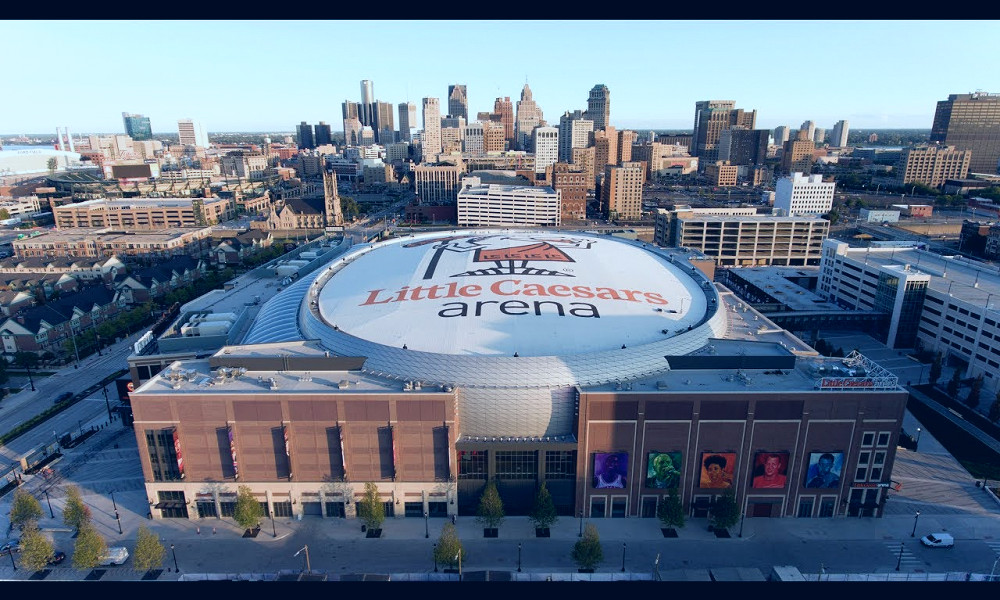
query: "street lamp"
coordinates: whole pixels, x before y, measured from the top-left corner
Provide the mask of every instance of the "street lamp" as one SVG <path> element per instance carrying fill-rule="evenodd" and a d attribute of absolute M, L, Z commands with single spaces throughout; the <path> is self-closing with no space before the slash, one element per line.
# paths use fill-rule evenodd
<path fill-rule="evenodd" d="M 918 446 L 921 432 L 921 428 L 917 427 L 919 428 L 916 429 L 917 435 L 915 442 L 915 446 Z"/>
<path fill-rule="evenodd" d="M 116 509 L 115 511 L 115 517 L 117 521 L 118 526 L 120 535 L 123 534 L 122 526 L 121 523 L 119 513 Z"/>
<path fill-rule="evenodd" d="M 580 527 L 578 537 L 582 537 L 583 531 L 583 509 L 581 509 L 579 513 L 580 525 Z"/>
<path fill-rule="evenodd" d="M 113 421 L 112 413 L 108 397 L 107 386 L 105 385 L 102 389 L 103 394 L 105 399 L 109 417 L 109 421 Z"/>
<path fill-rule="evenodd" d="M 70 326 L 72 343 L 74 351 L 74 354 L 76 362 L 75 368 L 79 368 L 80 359 L 79 358 L 78 350 L 75 338 L 75 330 L 71 321 Z"/>
<path fill-rule="evenodd" d="M 903 550 L 904 547 L 902 541 L 900 544 L 900 548 L 897 563 L 895 570 L 898 571 L 900 570 L 901 561 Z"/>
<path fill-rule="evenodd" d="M 458 562 L 459 577 L 459 581 L 463 580 L 462 579 L 462 574 L 461 555 L 462 553 L 460 549 L 459 551 L 455 556 L 455 558 Z"/>
<path fill-rule="evenodd" d="M 33 378 L 31 377 L 30 366 L 31 365 L 26 362 L 25 361 L 25 366 L 31 389 L 31 391 L 36 391 L 36 389 L 33 382 Z"/>
<path fill-rule="evenodd" d="M 308 549 L 308 545 L 304 545 L 303 548 L 297 551 L 293 557 L 297 557 L 300 553 L 305 552 L 306 572 L 311 573 L 311 567 Z"/>
<path fill-rule="evenodd" d="M 625 567 L 626 547 L 626 543 L 623 543 L 622 562 L 621 572 L 625 572 Z"/>
<path fill-rule="evenodd" d="M 268 511 L 268 513 L 272 523 L 272 537 L 276 537 L 276 532 L 274 518 L 273 511 L 269 506 Z"/>
<path fill-rule="evenodd" d="M 44 495 L 45 495 L 49 510 L 50 510 L 50 518 L 54 518 L 54 513 L 52 509 L 50 500 L 46 490 L 43 490 Z"/>
<path fill-rule="evenodd" d="M 117 508 L 113 493 L 111 490 L 110 495 L 113 503 L 113 507 L 116 512 L 117 510 Z"/>
<path fill-rule="evenodd" d="M 171 544 L 170 547 L 172 553 L 173 559 L 175 566 L 175 571 L 179 573 L 179 569 L 176 556 L 175 548 L 174 544 Z"/>
<path fill-rule="evenodd" d="M 915 537 L 915 532 L 920 514 L 920 510 L 917 510 L 915 514 L 914 524 L 913 529 L 911 533 L 911 537 Z"/>
<path fill-rule="evenodd" d="M 521 572 L 521 556 L 522 544 L 518 542 L 518 563 L 517 572 Z"/>
<path fill-rule="evenodd" d="M 17 569 L 13 556 L 13 549 L 9 549 L 11 550 L 8 550 L 8 554 L 10 557 L 13 569 L 14 570 L 16 571 Z"/>
<path fill-rule="evenodd" d="M 425 526 L 425 538 L 429 538 L 428 521 L 428 511 L 424 510 Z"/>
<path fill-rule="evenodd" d="M 435 542 L 433 545 L 433 550 L 432 555 L 434 566 L 434 572 L 437 573 L 438 571 L 437 563 L 436 558 L 436 548 L 437 544 Z"/>

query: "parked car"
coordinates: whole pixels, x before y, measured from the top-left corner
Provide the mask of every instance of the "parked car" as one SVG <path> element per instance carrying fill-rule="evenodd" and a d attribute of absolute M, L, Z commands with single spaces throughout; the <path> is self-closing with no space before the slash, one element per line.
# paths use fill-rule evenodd
<path fill-rule="evenodd" d="M 19 552 L 21 551 L 20 540 L 16 539 L 12 539 L 0 546 L 0 555 L 5 555 L 10 553 Z"/>
<path fill-rule="evenodd" d="M 59 551 L 55 551 L 52 557 L 48 561 L 48 565 L 56 565 L 61 563 L 65 560 L 66 556 L 65 552 Z"/>
<path fill-rule="evenodd" d="M 55 399 L 54 403 L 58 404 L 59 403 L 66 401 L 73 397 L 73 392 L 65 392 L 58 395 Z"/>
<path fill-rule="evenodd" d="M 922 537 L 920 541 L 924 546 L 931 547 L 935 547 L 952 548 L 954 545 L 954 539 L 952 535 L 947 533 L 933 533 Z"/>
<path fill-rule="evenodd" d="M 123 547 L 110 547 L 101 558 L 100 566 L 115 565 L 121 565 L 125 563 L 129 556 L 127 548 Z"/>

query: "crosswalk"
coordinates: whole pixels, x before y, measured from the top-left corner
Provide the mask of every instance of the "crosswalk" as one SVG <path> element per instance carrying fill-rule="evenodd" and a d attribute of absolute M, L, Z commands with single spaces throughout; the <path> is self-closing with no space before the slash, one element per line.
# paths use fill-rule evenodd
<path fill-rule="evenodd" d="M 995 555 L 1000 556 L 1000 541 L 987 541 L 986 544 L 992 550 Z"/>
<path fill-rule="evenodd" d="M 902 543 L 902 554 L 900 558 L 901 542 L 884 542 L 886 548 L 892 556 L 899 564 L 901 569 L 906 568 L 912 568 L 921 567 L 925 564 L 918 558 Z"/>

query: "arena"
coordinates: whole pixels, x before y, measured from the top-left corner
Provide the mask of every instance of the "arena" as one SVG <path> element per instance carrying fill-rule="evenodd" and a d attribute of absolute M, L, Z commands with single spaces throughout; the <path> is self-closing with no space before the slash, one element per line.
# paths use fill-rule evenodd
<path fill-rule="evenodd" d="M 825 517 L 840 514 L 879 514 L 907 396 L 893 377 L 862 356 L 827 360 L 714 283 L 712 262 L 693 253 L 602 235 L 550 230 L 463 230 L 406 236 L 356 247 L 295 282 L 263 307 L 240 345 L 226 347 L 207 359 L 179 361 L 140 386 L 131 397 L 153 517 L 191 518 L 229 517 L 237 485 L 249 485 L 277 516 L 352 517 L 364 482 L 377 482 L 389 515 L 402 516 L 473 514 L 486 481 L 496 480 L 508 515 L 527 514 L 538 486 L 545 481 L 561 514 L 591 517 L 651 516 L 669 488 L 676 488 L 692 516 L 705 516 L 722 488 L 733 488 L 747 516 Z M 811 488 L 822 456 L 837 476 Z"/>

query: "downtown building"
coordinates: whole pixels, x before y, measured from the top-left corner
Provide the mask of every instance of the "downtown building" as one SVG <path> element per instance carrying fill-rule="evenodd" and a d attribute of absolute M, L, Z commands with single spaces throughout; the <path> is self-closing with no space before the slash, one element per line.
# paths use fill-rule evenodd
<path fill-rule="evenodd" d="M 969 172 L 994 175 L 1000 172 L 1000 94 L 978 92 L 970 94 L 951 94 L 947 100 L 938 102 L 932 126 L 930 141 L 972 152 L 969 168 Z"/>
<path fill-rule="evenodd" d="M 826 214 L 831 210 L 836 186 L 835 182 L 824 182 L 821 175 L 806 175 L 796 172 L 778 180 L 775 187 L 774 210 L 786 216 L 791 216 L 808 214 L 813 215 Z"/>
<path fill-rule="evenodd" d="M 719 145 L 722 131 L 737 127 L 749 130 L 755 129 L 756 119 L 756 110 L 749 112 L 735 108 L 735 101 L 721 100 L 697 101 L 694 122 L 694 130 L 690 155 L 699 157 L 701 165 L 712 164 L 719 159 Z"/>
<path fill-rule="evenodd" d="M 482 184 L 475 176 L 463 179 L 463 186 L 457 195 L 457 222 L 459 226 L 490 227 L 521 226 L 545 226 L 556 227 L 561 224 L 561 209 L 560 192 L 549 187 Z"/>
<path fill-rule="evenodd" d="M 969 150 L 959 150 L 952 146 L 922 145 L 903 149 L 899 162 L 896 167 L 896 184 L 902 186 L 910 184 L 919 183 L 936 188 L 941 188 L 948 179 L 964 179 L 968 174 L 973 153 Z"/>
<path fill-rule="evenodd" d="M 374 483 L 390 517 L 474 515 L 486 482 L 496 481 L 508 515 L 527 515 L 540 484 L 546 483 L 560 516 L 599 518 L 652 517 L 672 489 L 678 493 L 687 515 L 705 518 L 724 489 L 734 490 L 740 512 L 749 518 L 881 516 L 907 398 L 894 376 L 858 353 L 844 359 L 824 358 L 711 280 L 711 265 L 704 257 L 606 236 L 507 229 L 420 234 L 347 250 L 306 274 L 263 306 L 243 337 L 208 356 L 179 359 L 137 384 L 130 396 L 147 498 L 152 518 L 211 519 L 232 516 L 238 487 L 246 485 L 273 516 L 289 518 L 354 518 L 366 483 Z M 768 457 L 779 460 L 779 476 L 767 484 L 759 476 Z M 824 456 L 833 462 L 830 478 L 817 478 L 816 466 Z M 666 462 L 674 467 L 661 478 L 654 466 Z"/>

